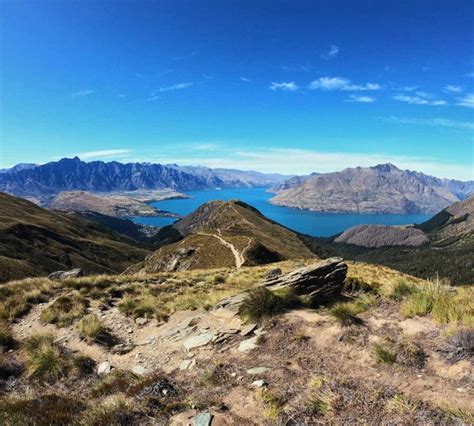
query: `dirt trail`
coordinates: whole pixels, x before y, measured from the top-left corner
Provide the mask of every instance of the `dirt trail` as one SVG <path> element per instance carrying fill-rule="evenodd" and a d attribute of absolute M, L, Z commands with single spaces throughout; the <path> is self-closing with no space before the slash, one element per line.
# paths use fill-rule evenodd
<path fill-rule="evenodd" d="M 222 244 L 231 250 L 235 258 L 235 262 L 236 268 L 240 268 L 244 263 L 245 259 L 243 255 L 246 250 L 250 245 L 251 241 L 251 240 L 248 236 L 249 242 L 247 246 L 246 246 L 242 252 L 239 252 L 233 244 L 227 241 L 220 235 L 221 233 L 220 229 L 217 229 L 219 235 L 200 232 L 199 235 L 211 236 L 216 238 L 219 239 Z"/>

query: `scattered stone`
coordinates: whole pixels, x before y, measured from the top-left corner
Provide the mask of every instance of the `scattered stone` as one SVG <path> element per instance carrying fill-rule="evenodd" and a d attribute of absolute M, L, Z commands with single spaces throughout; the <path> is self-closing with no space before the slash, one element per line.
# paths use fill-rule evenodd
<path fill-rule="evenodd" d="M 209 426 L 211 423 L 213 417 L 210 412 L 205 411 L 207 412 L 202 412 L 197 415 L 193 418 L 193 422 L 194 426 Z"/>
<path fill-rule="evenodd" d="M 148 321 L 148 319 L 143 317 L 138 317 L 140 318 L 136 318 L 135 323 L 136 321 L 136 324 L 141 326 L 145 325 Z"/>
<path fill-rule="evenodd" d="M 111 353 L 121 355 L 125 354 L 133 350 L 135 346 L 132 344 L 128 344 L 120 343 L 122 344 L 117 344 L 113 346 L 110 350 Z"/>
<path fill-rule="evenodd" d="M 254 375 L 263 374 L 270 370 L 269 368 L 265 367 L 255 367 L 248 370 L 247 369 L 247 374 Z"/>
<path fill-rule="evenodd" d="M 53 280 L 63 280 L 68 278 L 72 278 L 81 277 L 84 275 L 83 270 L 80 268 L 76 268 L 68 271 L 56 271 L 48 275 L 48 279 Z"/>
<path fill-rule="evenodd" d="M 262 388 L 260 387 L 264 387 L 268 384 L 263 380 L 257 380 L 255 381 L 251 384 L 251 385 L 255 387 Z"/>
<path fill-rule="evenodd" d="M 140 365 L 137 365 L 133 367 L 132 370 L 133 373 L 141 376 L 145 375 L 147 372 L 147 371 L 144 367 Z"/>
<path fill-rule="evenodd" d="M 180 364 L 179 369 L 182 371 L 186 370 L 190 367 L 194 360 L 188 359 L 190 360 L 183 360 Z"/>
<path fill-rule="evenodd" d="M 235 335 L 227 333 L 222 333 L 224 334 L 216 335 L 214 336 L 213 341 L 216 344 L 221 343 L 233 337 Z"/>
<path fill-rule="evenodd" d="M 204 346 L 211 342 L 214 336 L 212 334 L 208 333 L 204 333 L 199 335 L 193 336 L 187 339 L 183 342 L 183 346 L 188 350 Z"/>
<path fill-rule="evenodd" d="M 267 333 L 263 328 L 259 328 L 255 330 L 254 333 L 257 336 L 261 336 L 267 334 Z"/>
<path fill-rule="evenodd" d="M 243 327 L 240 333 L 242 336 L 246 336 L 250 334 L 257 326 L 257 324 L 253 323 L 251 324 L 249 324 Z"/>
<path fill-rule="evenodd" d="M 274 268 L 270 270 L 269 270 L 266 275 L 265 277 L 266 279 L 271 278 L 277 277 L 281 275 L 282 275 L 282 270 L 279 268 Z"/>
<path fill-rule="evenodd" d="M 110 373 L 111 371 L 111 365 L 109 362 L 105 361 L 98 365 L 97 372 L 100 375 L 105 375 Z"/>
<path fill-rule="evenodd" d="M 240 352 L 248 352 L 258 347 L 257 343 L 256 345 L 257 337 L 254 337 L 240 342 L 238 349 Z"/>

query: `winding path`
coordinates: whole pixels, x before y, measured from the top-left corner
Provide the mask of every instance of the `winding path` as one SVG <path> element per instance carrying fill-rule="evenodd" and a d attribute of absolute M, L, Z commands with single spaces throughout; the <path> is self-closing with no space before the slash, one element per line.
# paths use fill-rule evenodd
<path fill-rule="evenodd" d="M 244 263 L 245 259 L 243 255 L 244 253 L 250 245 L 251 241 L 251 240 L 248 236 L 249 241 L 248 245 L 240 253 L 233 244 L 227 241 L 220 235 L 221 233 L 220 229 L 217 229 L 219 235 L 200 232 L 198 234 L 207 236 L 211 236 L 216 238 L 219 239 L 222 244 L 227 247 L 231 250 L 235 258 L 235 264 L 236 268 L 240 268 Z"/>

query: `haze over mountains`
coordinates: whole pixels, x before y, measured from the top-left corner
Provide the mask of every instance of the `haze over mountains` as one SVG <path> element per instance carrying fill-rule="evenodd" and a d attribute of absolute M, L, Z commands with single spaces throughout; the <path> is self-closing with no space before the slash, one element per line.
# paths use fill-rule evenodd
<path fill-rule="evenodd" d="M 464 199 L 474 193 L 474 181 L 463 182 L 458 180 L 440 179 L 416 171 L 402 170 L 391 164 L 382 164 L 372 167 L 349 168 L 339 172 L 288 177 L 283 175 L 231 169 L 212 169 L 204 167 L 135 163 L 104 162 L 100 161 L 85 162 L 76 157 L 42 165 L 20 164 L 10 169 L 2 170 L 0 174 L 0 191 L 42 202 L 48 202 L 59 193 L 73 191 L 128 193 L 142 190 L 171 190 L 184 191 L 225 188 L 270 187 L 269 192 L 277 193 L 270 202 L 277 205 L 320 212 L 341 213 L 397 213 L 401 214 L 424 213 L 436 213 L 454 202 Z"/>
<path fill-rule="evenodd" d="M 401 170 L 392 164 L 383 164 L 372 167 L 364 167 L 348 168 L 340 172 L 321 174 L 304 179 L 300 184 L 293 185 L 290 183 L 288 189 L 279 190 L 276 196 L 271 199 L 271 203 L 278 205 L 321 212 L 344 213 L 395 213 L 402 214 L 425 213 L 435 213 L 455 202 L 465 198 L 474 193 L 474 181 L 464 182 L 453 180 L 440 179 L 417 172 L 406 170 Z"/>

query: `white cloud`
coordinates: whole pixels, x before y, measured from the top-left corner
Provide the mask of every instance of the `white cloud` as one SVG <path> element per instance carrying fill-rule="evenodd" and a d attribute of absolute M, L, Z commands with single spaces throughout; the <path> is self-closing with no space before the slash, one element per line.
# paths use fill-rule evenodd
<path fill-rule="evenodd" d="M 321 58 L 325 60 L 328 60 L 333 58 L 337 56 L 340 50 L 338 46 L 336 45 L 330 45 L 329 49 L 325 52 L 320 55 Z"/>
<path fill-rule="evenodd" d="M 80 90 L 72 93 L 71 96 L 74 97 L 82 97 L 91 95 L 96 92 L 95 91 L 90 89 L 83 89 L 85 90 Z"/>
<path fill-rule="evenodd" d="M 250 82 L 251 80 L 245 77 L 240 77 L 240 80 L 246 82 Z"/>
<path fill-rule="evenodd" d="M 474 94 L 467 94 L 466 96 L 462 98 L 458 98 L 458 102 L 457 105 L 463 106 L 471 108 L 474 108 Z"/>
<path fill-rule="evenodd" d="M 431 118 L 425 119 L 391 116 L 383 119 L 387 121 L 403 124 L 424 125 L 436 127 L 442 127 L 458 129 L 465 130 L 474 130 L 474 123 L 470 122 L 458 121 L 448 119 L 440 118 Z"/>
<path fill-rule="evenodd" d="M 75 154 L 74 156 L 76 156 L 83 160 L 85 159 L 100 158 L 118 158 L 123 157 L 127 155 L 133 151 L 126 149 L 110 149 L 108 150 L 89 151 Z"/>
<path fill-rule="evenodd" d="M 375 102 L 376 99 L 373 97 L 367 96 L 349 95 L 349 100 L 348 98 L 347 102 L 366 103 L 371 103 Z"/>
<path fill-rule="evenodd" d="M 444 92 L 451 92 L 458 93 L 462 92 L 462 88 L 458 86 L 450 85 L 446 85 L 443 89 Z"/>
<path fill-rule="evenodd" d="M 184 83 L 180 83 L 165 87 L 161 87 L 159 90 L 159 92 L 165 92 L 179 90 L 185 89 L 190 87 L 194 84 L 191 82 L 182 82 Z"/>
<path fill-rule="evenodd" d="M 160 98 L 161 97 L 156 94 L 151 94 L 151 95 L 143 101 L 148 102 L 152 102 L 156 101 L 160 99 Z"/>
<path fill-rule="evenodd" d="M 336 77 L 322 77 L 313 81 L 309 84 L 308 88 L 312 90 L 320 90 L 331 91 L 335 90 L 342 91 L 357 91 L 378 90 L 380 89 L 380 85 L 376 83 L 368 83 L 364 85 L 358 85 L 352 84 L 350 80 L 344 78 Z"/>
<path fill-rule="evenodd" d="M 278 83 L 273 81 L 269 87 L 269 88 L 274 91 L 278 90 L 287 91 L 295 91 L 299 89 L 299 86 L 294 82 L 284 82 Z"/>
<path fill-rule="evenodd" d="M 401 87 L 393 89 L 396 91 L 403 91 L 410 92 L 414 91 L 418 89 L 418 86 L 403 86 Z"/>
<path fill-rule="evenodd" d="M 428 99 L 434 98 L 432 97 L 434 96 L 430 93 L 425 92 L 421 91 L 416 91 L 415 94 L 420 97 Z"/>
<path fill-rule="evenodd" d="M 423 97 L 417 96 L 399 95 L 395 95 L 393 99 L 411 104 L 422 105 L 442 106 L 447 104 L 446 101 L 442 100 L 433 100 L 427 99 Z"/>
<path fill-rule="evenodd" d="M 298 174 L 308 174 L 315 171 L 320 172 L 330 172 L 339 171 L 345 168 L 358 166 L 365 167 L 383 163 L 394 163 L 398 168 L 420 171 L 430 175 L 446 178 L 455 178 L 465 180 L 472 179 L 472 167 L 468 165 L 462 165 L 428 157 L 397 156 L 385 153 L 373 153 L 325 152 L 300 149 L 258 149 L 260 150 L 245 150 L 229 151 L 219 156 L 187 157 L 180 158 L 174 156 L 160 157 L 160 161 L 185 165 L 202 165 L 214 168 L 236 168 L 242 170 L 254 170 L 271 173 Z"/>
<path fill-rule="evenodd" d="M 472 78 L 474 78 L 474 72 L 470 72 L 466 74 L 465 73 L 465 77 Z"/>

